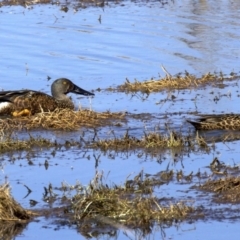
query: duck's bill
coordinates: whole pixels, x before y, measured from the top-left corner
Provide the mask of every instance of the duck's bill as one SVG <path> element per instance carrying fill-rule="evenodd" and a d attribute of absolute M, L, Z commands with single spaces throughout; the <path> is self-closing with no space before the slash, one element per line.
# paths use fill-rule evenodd
<path fill-rule="evenodd" d="M 94 96 L 95 94 L 85 90 L 81 88 L 76 85 L 75 84 L 71 92 L 78 94 L 84 95 L 87 96 Z"/>

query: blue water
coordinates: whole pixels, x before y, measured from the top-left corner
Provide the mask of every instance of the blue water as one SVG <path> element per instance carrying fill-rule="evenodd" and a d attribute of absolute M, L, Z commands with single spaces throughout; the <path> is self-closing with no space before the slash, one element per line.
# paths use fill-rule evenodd
<path fill-rule="evenodd" d="M 239 92 L 238 80 L 227 82 L 225 88 L 210 86 L 194 89 L 168 92 L 164 91 L 146 96 L 104 91 L 109 87 L 115 87 L 123 83 L 127 77 L 131 82 L 135 79 L 144 80 L 165 75 L 161 68 L 163 66 L 172 74 L 186 71 L 199 76 L 208 72 L 221 71 L 228 74 L 232 71 L 239 71 L 240 39 L 240 2 L 222 1 L 212 1 L 170 1 L 164 5 L 158 2 L 144 2 L 134 3 L 127 1 L 117 4 L 111 3 L 103 8 L 91 7 L 75 11 L 70 7 L 68 12 L 60 11 L 60 6 L 52 5 L 34 5 L 28 8 L 17 6 L 8 6 L 0 8 L 0 50 L 1 54 L 0 63 L 1 80 L 0 89 L 6 90 L 28 88 L 50 93 L 50 86 L 53 80 L 60 77 L 67 77 L 86 90 L 95 91 L 95 97 L 90 101 L 87 97 L 79 98 L 73 96 L 75 103 L 83 108 L 90 108 L 99 112 L 109 110 L 116 112 L 120 111 L 132 113 L 149 113 L 155 118 L 144 121 L 131 119 L 120 128 L 114 128 L 115 133 L 122 136 L 127 128 L 131 133 L 140 138 L 144 131 L 152 131 L 157 124 L 162 132 L 167 121 L 174 130 L 192 130 L 191 126 L 184 119 L 194 117 L 187 113 L 196 111 L 203 113 L 239 112 L 238 102 Z M 73 186 L 78 180 L 84 185 L 88 184 L 97 171 L 103 171 L 108 177 L 107 181 L 120 184 L 124 182 L 129 175 L 134 176 L 142 170 L 146 173 L 155 174 L 166 169 L 183 170 L 186 175 L 192 171 L 196 174 L 199 169 L 210 174 L 208 167 L 215 156 L 228 165 L 239 164 L 239 140 L 229 143 L 216 143 L 216 149 L 209 153 L 195 152 L 181 156 L 174 162 L 175 152 L 168 150 L 154 157 L 144 155 L 139 157 L 138 152 L 113 154 L 90 150 L 71 148 L 66 151 L 63 149 L 57 150 L 55 156 L 51 155 L 54 149 L 33 151 L 30 155 L 33 165 L 29 165 L 27 158 L 29 153 L 23 152 L 14 154 L 15 160 L 9 155 L 1 155 L 1 172 L 2 182 L 5 176 L 11 185 L 13 197 L 25 207 L 30 207 L 29 200 L 33 199 L 39 202 L 36 207 L 49 207 L 42 199 L 45 187 L 50 183 L 55 187 L 60 187 L 62 182 Z M 231 234 L 231 238 L 236 238 L 239 226 L 235 223 L 213 221 L 207 222 L 198 221 L 192 225 L 185 223 L 180 228 L 174 227 L 165 229 L 167 239 L 225 239 L 225 233 Z M 27 239 L 58 238 L 85 239 L 76 230 L 65 227 L 58 231 L 54 230 L 55 224 L 42 219 L 38 222 L 30 223 L 28 227 L 18 239 Z M 194 198 L 194 191 L 186 192 L 190 185 L 172 184 L 162 186 L 155 193 L 160 196 L 175 197 L 180 200 L 188 197 Z M 34 134 L 41 134 L 53 140 L 77 138 L 86 130 L 81 129 L 68 133 L 60 131 Z M 112 126 L 100 129 L 103 136 L 111 137 Z M 151 239 L 163 238 L 158 229 Z M 129 239 L 121 231 L 117 239 Z M 177 98 L 173 101 L 162 102 L 172 95 Z M 26 199 L 27 191 L 24 184 L 33 191 Z M 47 158 L 50 166 L 45 170 L 44 163 Z M 95 167 L 95 156 L 99 157 L 99 165 Z M 213 100 L 216 96 L 221 98 L 217 103 Z M 94 133 L 90 129 L 88 133 L 90 138 Z M 162 163 L 156 162 L 159 158 L 163 159 Z M 101 14 L 101 23 L 97 20 Z M 48 75 L 52 79 L 47 81 Z M 96 91 L 99 87 L 103 91 Z M 15 133 L 21 137 L 21 133 Z M 49 228 L 43 228 L 47 224 Z"/>

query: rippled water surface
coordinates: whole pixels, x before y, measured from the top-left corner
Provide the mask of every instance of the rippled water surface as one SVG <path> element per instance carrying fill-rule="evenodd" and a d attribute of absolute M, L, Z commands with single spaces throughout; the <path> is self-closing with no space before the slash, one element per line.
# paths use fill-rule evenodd
<path fill-rule="evenodd" d="M 135 2 L 125 1 L 118 3 L 111 2 L 104 7 L 70 8 L 67 12 L 61 11 L 61 5 L 36 5 L 24 7 L 20 6 L 5 6 L 0 8 L 0 67 L 1 77 L 0 88 L 5 90 L 29 88 L 50 93 L 50 86 L 53 80 L 60 77 L 67 77 L 85 89 L 95 92 L 95 97 L 90 101 L 87 97 L 79 98 L 74 97 L 75 103 L 83 108 L 90 108 L 99 112 L 109 110 L 113 112 L 122 111 L 133 113 L 150 113 L 155 118 L 151 121 L 130 120 L 116 133 L 122 136 L 127 128 L 133 134 L 140 137 L 145 129 L 152 130 L 156 124 L 163 130 L 166 121 L 175 129 L 193 130 L 184 119 L 193 117 L 188 113 L 197 111 L 203 113 L 239 112 L 238 100 L 239 96 L 238 81 L 225 82 L 225 88 L 215 87 L 206 87 L 196 90 L 184 90 L 171 92 L 177 98 L 162 103 L 168 96 L 168 92 L 155 93 L 145 96 L 106 91 L 107 87 L 115 87 L 125 82 L 126 77 L 132 82 L 135 78 L 141 81 L 155 77 L 164 76 L 161 65 L 165 67 L 171 74 L 187 71 L 198 76 L 208 72 L 221 71 L 228 74 L 232 71 L 239 72 L 240 40 L 240 1 L 191 1 L 168 1 L 164 4 L 157 2 Z M 239 163 L 239 140 L 225 144 L 217 142 L 215 151 L 208 153 L 193 153 L 181 156 L 177 162 L 173 161 L 175 152 L 169 151 L 161 153 L 162 162 L 156 161 L 157 157 L 144 156 L 140 157 L 135 154 L 117 154 L 114 158 L 97 151 L 73 148 L 66 150 L 58 150 L 54 155 L 51 150 L 34 151 L 30 154 L 25 152 L 1 155 L 2 182 L 6 176 L 11 185 L 13 197 L 25 207 L 29 207 L 29 200 L 33 199 L 39 202 L 37 208 L 48 207 L 42 200 L 43 188 L 50 183 L 55 187 L 59 187 L 63 181 L 73 185 L 77 180 L 86 185 L 94 177 L 96 170 L 110 172 L 109 176 L 110 182 L 122 183 L 130 173 L 137 174 L 143 169 L 146 173 L 154 174 L 167 169 L 182 170 L 188 175 L 192 170 L 195 174 L 199 169 L 208 171 L 207 167 L 216 155 L 227 164 Z M 151 238 L 156 239 L 226 239 L 225 232 L 230 232 L 232 239 L 237 237 L 238 225 L 227 220 L 223 222 L 213 221 L 199 221 L 193 224 L 183 223 L 180 229 L 176 227 L 166 228 L 164 238 L 159 230 Z M 40 221 L 31 223 L 18 239 L 68 238 L 75 239 L 84 239 L 76 230 L 64 227 L 56 232 L 50 219 L 40 219 Z M 36 136 L 42 134 L 51 139 L 78 139 L 84 130 L 92 137 L 93 130 L 80 129 L 75 132 L 35 132 Z M 180 184 L 162 185 L 156 194 L 178 197 L 182 199 L 186 198 L 186 188 Z M 111 127 L 101 129 L 103 136 L 110 136 Z M 117 239 L 131 239 L 120 231 Z M 25 198 L 27 192 L 24 183 L 34 191 Z M 101 156 L 96 169 L 94 156 Z M 43 165 L 46 159 L 50 162 L 47 170 Z M 29 157 L 34 164 L 29 164 Z M 218 101 L 213 101 L 217 95 Z M 194 192 L 189 195 L 194 198 Z M 167 119 L 162 117 L 167 114 Z"/>

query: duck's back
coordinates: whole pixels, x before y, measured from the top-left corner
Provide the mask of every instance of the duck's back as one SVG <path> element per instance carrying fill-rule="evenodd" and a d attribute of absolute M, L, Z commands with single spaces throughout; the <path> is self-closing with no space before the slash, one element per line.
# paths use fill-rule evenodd
<path fill-rule="evenodd" d="M 22 90 L 20 91 L 8 91 L 0 92 L 0 113 L 3 114 L 10 115 L 15 111 L 21 111 L 25 109 L 29 110 L 32 114 L 34 114 L 40 112 L 54 111 L 57 108 L 68 108 L 72 109 L 75 107 L 69 98 L 60 101 L 49 95 L 41 92 L 29 90 Z"/>

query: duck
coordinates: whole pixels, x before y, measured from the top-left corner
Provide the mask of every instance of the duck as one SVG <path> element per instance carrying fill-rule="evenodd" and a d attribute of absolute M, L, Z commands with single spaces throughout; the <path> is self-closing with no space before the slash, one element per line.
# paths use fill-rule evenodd
<path fill-rule="evenodd" d="M 52 96 L 42 92 L 33 90 L 18 90 L 4 91 L 0 91 L 0 115 L 10 115 L 14 117 L 23 116 L 28 116 L 33 115 L 40 112 L 51 112 L 58 108 L 61 109 L 69 109 L 74 110 L 74 104 L 71 99 L 66 95 L 71 92 L 72 93 L 79 94 L 87 96 L 94 96 L 94 93 L 85 90 L 76 85 L 70 80 L 66 78 L 59 78 L 54 81 L 51 86 L 51 92 Z"/>
<path fill-rule="evenodd" d="M 208 114 L 210 115 L 198 115 L 199 118 L 196 120 L 187 120 L 187 122 L 188 122 L 194 126 L 196 130 L 240 130 L 240 114 L 224 114 L 212 115 Z"/>

